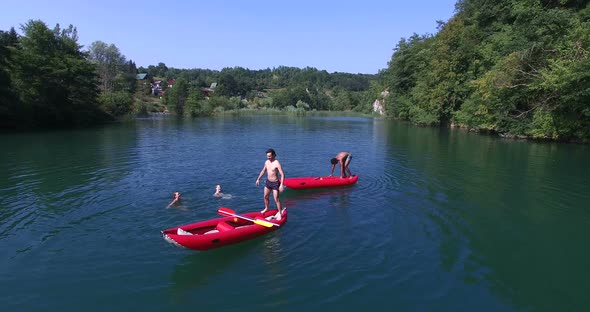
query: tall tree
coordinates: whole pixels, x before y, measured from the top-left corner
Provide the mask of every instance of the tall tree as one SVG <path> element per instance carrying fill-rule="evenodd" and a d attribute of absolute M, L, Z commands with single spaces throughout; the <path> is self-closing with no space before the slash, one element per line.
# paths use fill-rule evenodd
<path fill-rule="evenodd" d="M 174 106 L 174 111 L 179 115 L 183 115 L 185 110 L 185 106 L 186 102 L 189 97 L 190 90 L 190 86 L 185 78 L 179 78 L 173 88 L 169 89 L 166 93 L 164 97 L 164 105 L 169 106 L 169 107 Z M 197 101 L 196 95 L 193 93 L 190 104 L 194 105 L 195 101 Z"/>
<path fill-rule="evenodd" d="M 15 87 L 19 93 L 22 100 L 22 113 L 30 126 L 51 127 L 57 127 L 78 126 L 92 123 L 105 117 L 99 110 L 97 98 L 98 92 L 94 65 L 87 60 L 78 43 L 77 30 L 71 25 L 67 28 L 61 29 L 58 23 L 52 31 L 41 20 L 31 20 L 22 26 L 23 35 L 19 41 L 20 48 L 18 53 L 15 57 L 14 75 L 15 79 Z"/>
<path fill-rule="evenodd" d="M 116 82 L 117 76 L 121 74 L 121 70 L 126 61 L 124 56 L 120 52 L 118 48 L 113 44 L 107 44 L 101 41 L 96 41 L 91 44 L 88 52 L 89 58 L 92 62 L 96 64 L 97 69 L 97 73 L 100 79 L 101 84 L 100 85 L 102 91 L 110 92 L 116 90 Z"/>
<path fill-rule="evenodd" d="M 17 96 L 14 91 L 11 75 L 12 69 L 13 55 L 16 51 L 18 41 L 18 37 L 13 27 L 8 32 L 0 31 L 0 128 L 11 127 L 15 127 L 17 123 L 17 112 L 19 105 Z"/>

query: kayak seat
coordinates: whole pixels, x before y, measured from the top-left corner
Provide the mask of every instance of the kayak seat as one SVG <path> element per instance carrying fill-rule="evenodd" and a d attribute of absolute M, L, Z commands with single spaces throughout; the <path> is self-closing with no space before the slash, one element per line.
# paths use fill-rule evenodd
<path fill-rule="evenodd" d="M 222 221 L 217 224 L 216 229 L 220 232 L 231 230 L 232 230 L 235 228 L 224 221 Z"/>

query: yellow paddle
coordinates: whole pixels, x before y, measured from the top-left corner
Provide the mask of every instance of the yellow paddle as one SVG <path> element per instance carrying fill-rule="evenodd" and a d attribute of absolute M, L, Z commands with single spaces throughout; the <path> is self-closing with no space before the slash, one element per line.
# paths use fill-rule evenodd
<path fill-rule="evenodd" d="M 222 215 L 237 217 L 243 219 L 250 221 L 254 223 L 262 226 L 269 227 L 275 226 L 280 227 L 280 225 L 265 220 L 257 219 L 253 219 L 245 216 L 237 215 L 234 210 L 233 210 L 229 208 L 221 207 L 218 209 L 218 213 Z"/>

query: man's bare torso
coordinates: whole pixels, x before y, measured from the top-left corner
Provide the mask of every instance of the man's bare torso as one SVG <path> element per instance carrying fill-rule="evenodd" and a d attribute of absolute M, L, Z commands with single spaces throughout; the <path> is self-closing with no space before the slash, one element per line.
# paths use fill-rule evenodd
<path fill-rule="evenodd" d="M 278 169 L 279 163 L 276 159 L 272 161 L 268 160 L 265 163 L 265 165 L 267 173 L 267 180 L 273 182 L 277 181 L 278 179 L 278 174 L 279 170 Z"/>

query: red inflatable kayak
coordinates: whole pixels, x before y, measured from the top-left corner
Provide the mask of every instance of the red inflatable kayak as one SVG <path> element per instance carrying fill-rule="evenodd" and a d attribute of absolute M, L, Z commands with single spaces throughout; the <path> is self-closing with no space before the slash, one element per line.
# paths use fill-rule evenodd
<path fill-rule="evenodd" d="M 337 187 L 342 186 L 351 185 L 355 184 L 358 180 L 358 175 L 354 175 L 349 177 L 343 178 L 332 176 L 325 176 L 307 177 L 285 178 L 284 182 L 285 186 L 294 189 L 322 188 L 331 187 Z"/>
<path fill-rule="evenodd" d="M 228 217 L 217 218 L 172 228 L 161 231 L 163 238 L 170 243 L 182 247 L 195 250 L 207 250 L 241 242 L 255 238 L 274 231 L 280 228 L 287 220 L 287 210 L 283 209 L 281 220 L 276 220 L 274 216 L 278 210 L 270 210 L 262 214 L 259 212 L 253 212 L 241 214 L 237 214 L 231 209 L 223 207 L 219 209 L 219 213 Z"/>

